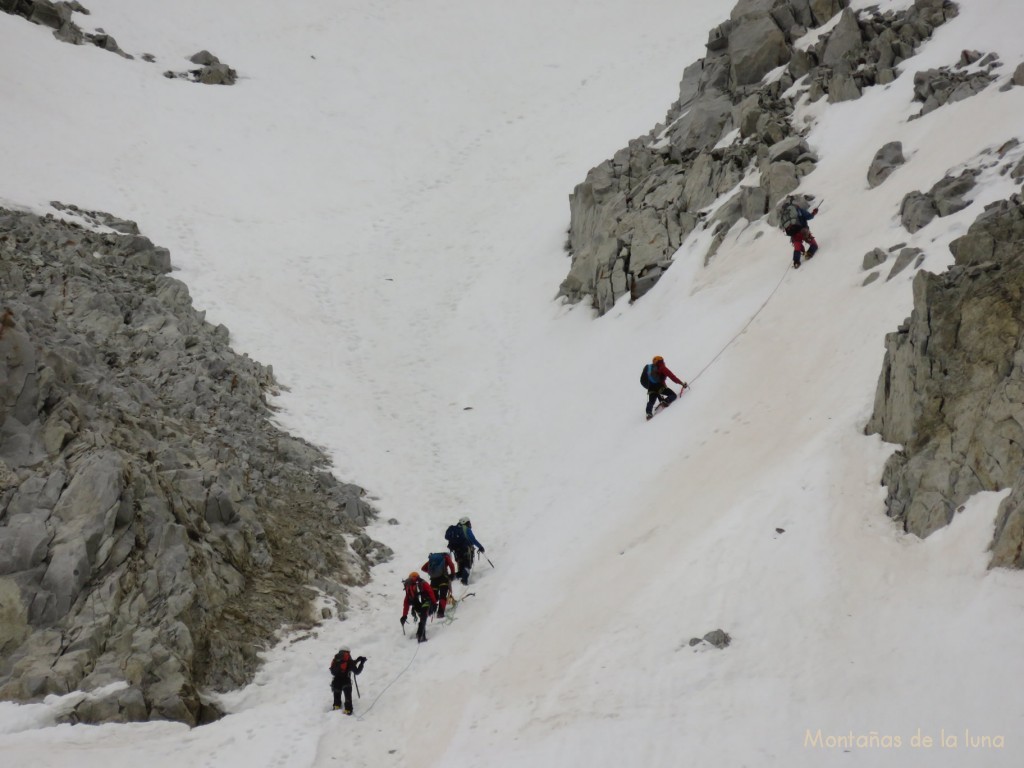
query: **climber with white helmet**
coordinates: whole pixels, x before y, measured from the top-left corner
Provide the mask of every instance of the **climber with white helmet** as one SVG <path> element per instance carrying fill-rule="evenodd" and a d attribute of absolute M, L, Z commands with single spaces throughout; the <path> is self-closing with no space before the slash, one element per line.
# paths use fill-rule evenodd
<path fill-rule="evenodd" d="M 484 547 L 476 538 L 473 532 L 471 522 L 468 517 L 462 517 L 457 523 L 449 526 L 445 534 L 449 549 L 455 558 L 458 568 L 456 576 L 464 585 L 468 583 L 469 575 L 474 559 L 474 546 L 481 554 L 485 551 Z"/>

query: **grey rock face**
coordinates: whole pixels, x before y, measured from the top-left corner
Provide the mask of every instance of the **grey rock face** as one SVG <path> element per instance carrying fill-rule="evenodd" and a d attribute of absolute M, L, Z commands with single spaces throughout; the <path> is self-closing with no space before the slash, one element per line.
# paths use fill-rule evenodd
<path fill-rule="evenodd" d="M 977 491 L 1014 489 L 1002 506 L 993 541 L 992 565 L 1024 566 L 1020 503 L 1024 465 L 1024 334 L 1024 201 L 1018 196 L 990 205 L 963 236 L 949 246 L 957 263 L 941 276 L 922 272 L 914 278 L 914 311 L 903 326 L 886 337 L 886 355 L 877 387 L 874 411 L 866 430 L 903 447 L 888 460 L 882 480 L 889 492 L 886 502 L 889 515 L 902 522 L 905 530 L 924 537 L 950 522 L 958 506 Z"/>
<path fill-rule="evenodd" d="M 901 204 L 900 216 L 903 226 L 911 233 L 918 231 L 929 223 L 936 217 L 944 217 L 965 209 L 971 203 L 963 197 L 974 188 L 980 171 L 971 167 L 955 177 L 948 176 L 939 181 L 926 194 L 917 191 L 906 194 Z"/>
<path fill-rule="evenodd" d="M 647 293 L 671 265 L 673 254 L 697 227 L 715 228 L 705 260 L 710 260 L 732 226 L 741 218 L 756 219 L 767 215 L 816 168 L 817 158 L 790 121 L 796 98 L 781 95 L 803 77 L 798 95 L 839 101 L 858 98 L 866 87 L 893 80 L 896 68 L 939 25 L 956 14 L 956 6 L 943 0 L 917 0 L 905 11 L 852 13 L 846 0 L 740 0 L 727 20 L 709 33 L 706 57 L 685 68 L 677 102 L 670 107 L 664 123 L 591 170 L 570 196 L 569 250 L 572 264 L 557 293 L 572 303 L 588 298 L 601 315 L 625 294 L 633 301 Z M 844 15 L 832 30 L 808 50 L 794 50 L 793 41 L 842 11 Z M 725 193 L 732 193 L 721 210 L 711 217 L 706 207 Z M 785 64 L 781 78 L 763 85 L 764 75 Z M 753 173 L 757 185 L 738 185 Z"/>
<path fill-rule="evenodd" d="M 902 151 L 902 142 L 894 141 L 883 145 L 876 153 L 869 167 L 867 174 L 867 179 L 870 189 L 878 186 L 897 168 L 906 162 Z"/>
<path fill-rule="evenodd" d="M 266 395 L 276 388 L 271 370 L 229 349 L 227 329 L 211 326 L 192 306 L 186 287 L 170 276 L 169 253 L 138 233 L 134 222 L 55 203 L 62 212 L 90 224 L 116 228 L 124 234 L 100 234 L 69 223 L 0 209 L 0 698 L 21 700 L 124 681 L 129 687 L 110 697 L 87 698 L 71 719 L 87 721 L 170 718 L 193 724 L 216 716 L 200 692 L 235 687 L 249 680 L 259 662 L 257 651 L 271 642 L 281 625 L 312 625 L 312 588 L 333 598 L 343 613 L 347 584 L 365 582 L 369 566 L 388 557 L 388 551 L 360 532 L 373 513 L 359 487 L 339 482 L 326 471 L 327 459 L 319 450 L 274 428 Z"/>

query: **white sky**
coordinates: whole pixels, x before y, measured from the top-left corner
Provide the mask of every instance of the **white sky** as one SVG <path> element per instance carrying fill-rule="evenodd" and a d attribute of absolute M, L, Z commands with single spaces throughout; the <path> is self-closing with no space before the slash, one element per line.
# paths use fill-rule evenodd
<path fill-rule="evenodd" d="M 701 268 L 710 233 L 696 233 L 657 287 L 634 307 L 623 302 L 602 319 L 552 299 L 567 270 L 568 195 L 590 168 L 663 119 L 685 66 L 701 55 L 707 31 L 728 15 L 720 3 L 659 0 L 438 0 L 308 0 L 274 4 L 95 0 L 80 25 L 108 30 L 130 54 L 154 53 L 154 64 L 54 42 L 49 31 L 0 14 L 0 136 L 4 137 L 0 203 L 44 212 L 53 199 L 130 218 L 163 247 L 211 322 L 228 325 L 236 349 L 272 366 L 283 385 L 281 424 L 328 450 L 340 477 L 367 487 L 383 514 L 369 532 L 397 552 L 365 589 L 354 590 L 348 617 L 270 651 L 254 685 L 223 698 L 232 713 L 214 725 L 53 726 L 81 694 L 29 705 L 0 704 L 0 762 L 14 766 L 238 766 L 745 766 L 1020 766 L 1023 694 L 1024 575 L 986 569 L 992 520 L 1002 494 L 981 494 L 946 528 L 925 541 L 903 535 L 884 515 L 881 468 L 894 447 L 865 435 L 886 334 L 910 314 L 910 272 L 862 288 L 864 252 L 902 242 L 924 248 L 932 272 L 952 263 L 947 247 L 988 203 L 1015 191 L 992 167 L 969 208 L 909 236 L 898 224 L 899 201 L 1019 134 L 1024 90 L 997 91 L 1024 57 L 1021 6 L 1009 0 L 974 0 L 923 49 L 895 83 L 847 104 L 803 107 L 820 165 L 800 189 L 826 201 L 813 228 L 823 249 L 807 267 L 793 273 L 786 237 L 763 224 L 737 225 L 709 268 Z M 455 624 L 429 627 L 430 642 L 420 647 L 400 632 L 401 578 L 442 545 L 445 525 L 468 514 L 495 567 L 479 567 Z M 910 122 L 913 71 L 953 63 L 965 47 L 1001 54 L 1000 83 L 974 98 Z M 647 424 L 638 373 L 653 353 L 695 385 L 670 411 Z M 342 642 L 369 657 L 354 718 L 330 711 L 328 661 Z M 204 87 L 160 76 L 205 47 L 242 74 L 234 88 Z M 910 162 L 869 192 L 864 173 L 876 149 L 899 139 Z M 901 746 L 814 747 L 806 741 L 820 729 L 823 737 L 899 737 Z M 688 641 L 718 627 L 734 637 L 726 651 L 690 649 Z M 971 747 L 967 738 L 991 738 L 1002 747 Z M 934 747 L 911 743 L 919 728 Z"/>

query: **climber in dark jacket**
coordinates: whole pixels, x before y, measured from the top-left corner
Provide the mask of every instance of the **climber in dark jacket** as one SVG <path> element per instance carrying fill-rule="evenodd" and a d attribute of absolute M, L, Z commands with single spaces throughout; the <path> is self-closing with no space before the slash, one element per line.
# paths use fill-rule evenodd
<path fill-rule="evenodd" d="M 344 694 L 344 712 L 347 716 L 353 713 L 352 693 L 352 675 L 358 675 L 362 672 L 366 659 L 365 655 L 353 660 L 348 647 L 342 647 L 332 660 L 330 667 L 332 678 L 331 687 L 333 694 L 333 709 L 338 710 L 342 708 L 341 698 Z"/>

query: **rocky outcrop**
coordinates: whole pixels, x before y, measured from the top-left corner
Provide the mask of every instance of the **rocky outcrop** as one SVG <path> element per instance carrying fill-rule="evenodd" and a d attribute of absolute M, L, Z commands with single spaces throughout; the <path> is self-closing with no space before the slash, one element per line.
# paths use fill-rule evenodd
<path fill-rule="evenodd" d="M 917 0 L 904 11 L 852 13 L 846 0 L 740 0 L 727 21 L 709 33 L 706 56 L 685 69 L 678 99 L 670 108 L 664 125 L 637 139 L 591 171 L 570 197 L 569 253 L 573 262 L 558 294 L 573 303 L 588 297 L 599 314 L 606 313 L 623 294 L 635 300 L 648 291 L 671 265 L 674 253 L 697 227 L 714 228 L 705 260 L 711 258 L 731 227 L 740 220 L 773 219 L 778 201 L 797 188 L 816 165 L 818 157 L 793 125 L 791 115 L 797 100 L 827 98 L 836 102 L 859 97 L 864 88 L 894 80 L 898 66 L 939 25 L 956 13 L 955 5 L 945 0 Z M 793 42 L 842 12 L 836 24 L 808 49 L 796 49 Z M 713 210 L 709 207 L 727 194 L 725 202 Z"/>
<path fill-rule="evenodd" d="M 924 537 L 950 522 L 958 506 L 976 492 L 1013 488 L 1001 508 L 993 540 L 992 565 L 1024 567 L 1021 500 L 1024 496 L 1024 319 L 1024 198 L 1018 196 L 990 205 L 963 236 L 950 245 L 956 264 L 941 276 L 922 271 L 913 279 L 914 310 L 899 330 L 886 336 L 886 353 L 876 393 L 874 411 L 865 431 L 902 446 L 887 462 L 883 476 L 888 514 L 901 523 L 906 531 Z"/>
<path fill-rule="evenodd" d="M 58 40 L 76 45 L 91 44 L 130 59 L 135 58 L 121 49 L 113 36 L 100 29 L 90 32 L 85 31 L 74 21 L 73 14 L 89 15 L 90 11 L 76 1 L 71 2 L 44 0 L 0 0 L 0 11 L 20 16 L 33 23 L 52 28 Z M 233 85 L 237 80 L 237 72 L 204 49 L 190 57 L 190 61 L 200 68 L 177 72 L 170 70 L 164 72 L 165 77 L 173 79 L 185 79 L 203 84 L 222 85 Z M 154 62 L 156 57 L 144 52 L 140 57 L 147 62 Z"/>
<path fill-rule="evenodd" d="M 965 199 L 965 195 L 973 189 L 980 171 L 974 168 L 968 168 L 956 176 L 947 176 L 938 182 L 926 193 L 915 191 L 907 194 L 901 203 L 900 214 L 902 224 L 909 232 L 913 233 L 921 229 L 937 217 L 944 217 L 960 211 L 970 205 L 970 201 Z"/>
<path fill-rule="evenodd" d="M 959 62 L 952 68 L 947 67 L 916 72 L 914 78 L 914 99 L 924 103 L 921 109 L 915 117 L 921 117 L 947 104 L 963 100 L 979 93 L 996 79 L 993 70 L 1002 66 L 996 54 L 991 53 L 984 55 L 975 51 L 963 51 Z"/>
<path fill-rule="evenodd" d="M 89 11 L 76 1 L 69 2 L 44 0 L 0 0 L 0 11 L 21 16 L 33 23 L 54 29 L 54 37 L 63 42 L 74 44 L 91 44 L 130 59 L 134 57 L 121 50 L 114 37 L 99 29 L 92 33 L 83 31 L 73 20 L 73 14 L 89 15 Z"/>
<path fill-rule="evenodd" d="M 0 698 L 29 701 L 47 694 L 112 687 L 109 695 L 87 697 L 72 717 L 87 722 L 168 718 L 192 724 L 217 716 L 202 692 L 237 686 L 249 680 L 257 665 L 257 651 L 271 643 L 282 625 L 304 626 L 322 618 L 312 612 L 312 597 L 321 593 L 344 612 L 347 584 L 366 582 L 369 566 L 390 554 L 361 532 L 373 512 L 358 487 L 336 481 L 322 452 L 273 426 L 267 395 L 276 389 L 272 370 L 230 349 L 228 329 L 210 324 L 193 307 L 186 287 L 170 275 L 170 254 L 140 234 L 134 223 L 58 204 L 62 212 L 90 227 L 0 209 Z"/>
<path fill-rule="evenodd" d="M 166 71 L 163 76 L 172 79 L 176 78 L 185 79 L 204 84 L 219 85 L 233 85 L 237 80 L 237 73 L 234 69 L 223 63 L 217 57 L 205 49 L 192 55 L 189 60 L 194 64 L 198 64 L 200 68 L 182 72 Z"/>

